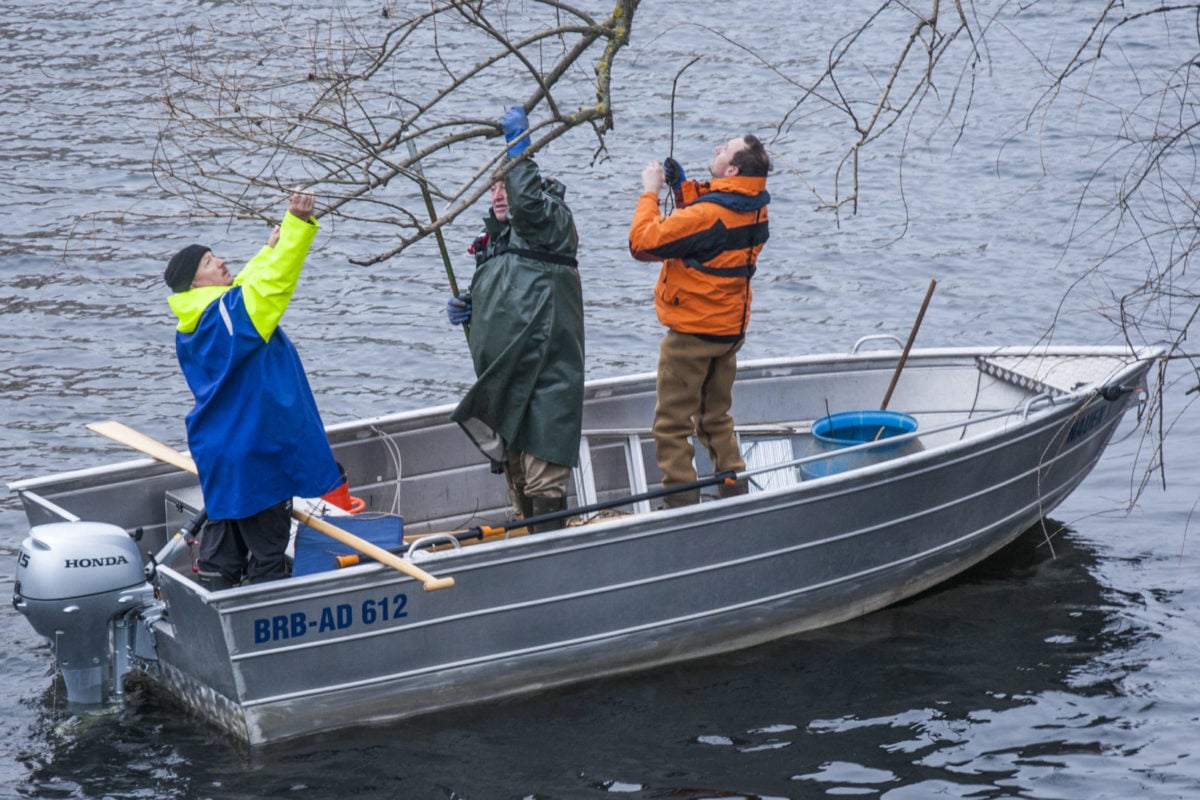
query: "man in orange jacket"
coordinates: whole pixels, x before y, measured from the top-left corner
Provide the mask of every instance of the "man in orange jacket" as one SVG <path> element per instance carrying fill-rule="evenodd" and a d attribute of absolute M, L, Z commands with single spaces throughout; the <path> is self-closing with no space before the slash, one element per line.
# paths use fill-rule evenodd
<path fill-rule="evenodd" d="M 709 167 L 710 181 L 685 181 L 682 168 L 670 157 L 664 165 L 652 160 L 642 171 L 643 190 L 635 211 L 629 234 L 630 251 L 638 261 L 663 261 L 654 296 L 658 320 L 669 329 L 661 341 L 653 432 L 664 488 L 696 481 L 692 434 L 704 445 L 717 471 L 745 469 L 730 413 L 737 352 L 743 344 L 751 306 L 750 280 L 755 271 L 757 258 L 768 236 L 766 177 L 771 164 L 762 142 L 748 133 L 717 146 Z M 664 504 L 675 507 L 699 502 L 698 489 L 668 493 Z M 669 182 L 677 207 L 668 217 L 659 213 L 659 191 Z M 745 479 L 719 488 L 721 496 L 746 493 Z"/>

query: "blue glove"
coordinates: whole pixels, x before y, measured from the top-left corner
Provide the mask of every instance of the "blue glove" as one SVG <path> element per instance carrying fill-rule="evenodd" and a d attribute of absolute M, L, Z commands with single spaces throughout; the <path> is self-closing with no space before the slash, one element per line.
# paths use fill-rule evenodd
<path fill-rule="evenodd" d="M 529 144 L 529 137 L 523 135 L 528 131 L 528 121 L 527 116 L 523 108 L 519 106 L 512 106 L 501 118 L 499 124 L 507 142 L 512 143 L 507 152 L 510 157 L 516 157 L 525 151 Z M 519 141 L 513 141 L 519 137 Z"/>
<path fill-rule="evenodd" d="M 667 185 L 673 189 L 679 189 L 683 180 L 685 180 L 685 173 L 682 167 L 676 160 L 671 157 L 667 157 L 663 163 L 664 178 Z"/>
<path fill-rule="evenodd" d="M 451 297 L 446 306 L 446 311 L 449 322 L 454 325 L 459 325 L 470 322 L 472 313 L 471 296 L 469 291 L 459 293 L 458 297 Z"/>

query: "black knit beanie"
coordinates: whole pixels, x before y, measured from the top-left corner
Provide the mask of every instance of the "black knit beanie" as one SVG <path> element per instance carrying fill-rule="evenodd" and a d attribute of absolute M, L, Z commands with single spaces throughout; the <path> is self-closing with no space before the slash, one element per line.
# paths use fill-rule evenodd
<path fill-rule="evenodd" d="M 174 293 L 182 292 L 189 289 L 197 271 L 202 258 L 211 248 L 197 244 L 192 244 L 183 248 L 171 258 L 164 273 L 164 280 Z"/>

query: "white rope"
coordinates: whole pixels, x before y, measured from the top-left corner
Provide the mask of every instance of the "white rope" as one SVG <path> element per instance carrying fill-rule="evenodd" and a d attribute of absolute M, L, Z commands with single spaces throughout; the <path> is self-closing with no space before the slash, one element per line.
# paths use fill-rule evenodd
<path fill-rule="evenodd" d="M 390 436 L 377 426 L 371 426 L 370 430 L 382 439 L 386 450 L 391 459 L 395 472 L 395 491 L 390 513 L 394 515 L 400 516 L 401 500 L 402 460 L 400 448 Z"/>

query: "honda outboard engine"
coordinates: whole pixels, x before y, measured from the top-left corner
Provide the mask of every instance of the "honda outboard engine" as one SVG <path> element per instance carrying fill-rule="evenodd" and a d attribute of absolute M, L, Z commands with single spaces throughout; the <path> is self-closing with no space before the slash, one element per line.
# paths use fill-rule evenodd
<path fill-rule="evenodd" d="M 153 587 L 145 579 L 141 557 L 134 542 L 122 528 L 106 523 L 77 521 L 46 524 L 33 527 L 21 547 L 15 577 L 13 604 L 50 643 L 63 676 L 69 702 L 103 703 L 111 692 L 121 693 L 123 676 L 130 668 L 130 654 L 134 647 L 133 612 L 155 605 Z"/>

